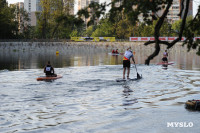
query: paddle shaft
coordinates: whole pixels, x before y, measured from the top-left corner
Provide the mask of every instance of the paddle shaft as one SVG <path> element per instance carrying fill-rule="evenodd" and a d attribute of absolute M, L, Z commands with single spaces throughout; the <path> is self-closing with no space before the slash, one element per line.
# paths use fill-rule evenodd
<path fill-rule="evenodd" d="M 134 63 L 136 70 L 137 74 L 138 73 L 137 70 L 137 68 L 135 62 Z"/>

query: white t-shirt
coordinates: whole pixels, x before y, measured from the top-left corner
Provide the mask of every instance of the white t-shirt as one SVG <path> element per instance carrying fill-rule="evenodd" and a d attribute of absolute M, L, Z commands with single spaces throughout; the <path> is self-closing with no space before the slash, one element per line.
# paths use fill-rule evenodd
<path fill-rule="evenodd" d="M 129 61 L 132 56 L 133 58 L 133 53 L 130 51 L 125 51 L 124 57 L 128 59 Z"/>

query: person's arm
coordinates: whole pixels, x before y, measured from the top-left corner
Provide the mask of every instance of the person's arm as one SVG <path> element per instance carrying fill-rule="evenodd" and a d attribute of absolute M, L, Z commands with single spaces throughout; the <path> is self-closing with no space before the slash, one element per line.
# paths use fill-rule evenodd
<path fill-rule="evenodd" d="M 132 56 L 132 60 L 134 63 L 135 64 L 134 56 Z"/>
<path fill-rule="evenodd" d="M 54 75 L 54 68 L 52 67 L 51 66 L 53 73 Z"/>

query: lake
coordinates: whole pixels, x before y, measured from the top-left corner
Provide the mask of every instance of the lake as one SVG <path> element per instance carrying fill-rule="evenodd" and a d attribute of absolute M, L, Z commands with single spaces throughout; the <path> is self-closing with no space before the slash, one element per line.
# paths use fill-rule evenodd
<path fill-rule="evenodd" d="M 122 78 L 122 55 L 114 56 L 109 54 L 113 48 L 119 48 L 120 53 L 125 51 L 126 46 L 113 46 L 77 45 L 57 45 L 39 46 L 35 47 L 31 46 L 0 46 L 0 102 L 0 132 L 8 133 L 13 132 L 21 133 L 25 132 L 32 133 L 40 132 L 45 133 L 78 133 L 87 132 L 91 133 L 98 132 L 108 133 L 112 132 L 117 133 L 140 133 L 147 132 L 151 133 L 188 132 L 199 132 L 199 111 L 187 110 L 184 105 L 187 100 L 195 99 L 199 99 L 200 89 L 200 57 L 195 55 L 195 50 L 187 53 L 187 49 L 178 45 L 169 50 L 169 60 L 175 63 L 164 68 L 156 63 L 161 62 L 162 52 L 166 49 L 162 47 L 161 53 L 153 60 L 149 66 L 144 65 L 145 58 L 153 52 L 154 48 L 141 45 L 131 45 L 135 55 L 136 64 L 138 72 L 143 77 L 141 80 L 128 82 L 116 82 L 116 79 Z M 64 77 L 51 82 L 36 81 L 37 77 L 44 75 L 43 70 L 44 66 L 49 59 L 57 74 L 60 74 Z M 187 125 L 193 123 L 192 127 L 168 127 L 167 124 L 173 122 L 183 122 Z M 134 65 L 132 65 L 130 75 L 131 79 L 136 77 L 136 73 Z M 132 92 L 125 92 L 126 88 L 132 90 Z M 59 50 L 59 54 L 55 53 Z"/>

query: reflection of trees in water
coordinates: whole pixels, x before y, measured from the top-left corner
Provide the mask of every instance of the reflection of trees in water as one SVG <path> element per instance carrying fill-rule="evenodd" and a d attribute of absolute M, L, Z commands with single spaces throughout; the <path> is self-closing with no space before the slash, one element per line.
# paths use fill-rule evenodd
<path fill-rule="evenodd" d="M 0 45 L 0 69 L 7 69 L 11 70 L 16 69 L 28 69 L 43 68 L 48 60 L 50 60 L 52 65 L 57 68 L 73 66 L 83 66 L 106 65 L 115 65 L 122 64 L 123 55 L 113 56 L 108 54 L 113 48 L 117 46 L 120 52 L 124 52 L 128 46 L 120 45 L 106 47 L 107 46 L 83 45 L 69 45 L 60 43 L 56 44 L 43 43 L 45 44 L 37 44 L 39 45 L 34 44 L 26 45 L 28 44 L 23 45 L 13 46 L 4 46 Z M 183 47 L 177 44 L 174 48 L 169 50 L 169 55 L 168 60 L 176 63 L 177 67 L 182 69 L 195 69 L 200 67 L 199 56 L 197 56 L 195 50 L 188 53 L 186 48 L 181 48 Z M 154 51 L 154 47 L 150 46 L 146 46 L 130 43 L 132 49 L 135 53 L 135 57 L 136 63 L 140 64 L 144 64 L 146 58 Z M 154 64 L 161 62 L 162 55 L 166 47 L 162 46 L 160 54 L 150 62 Z M 58 55 L 56 55 L 56 51 L 60 51 Z"/>

